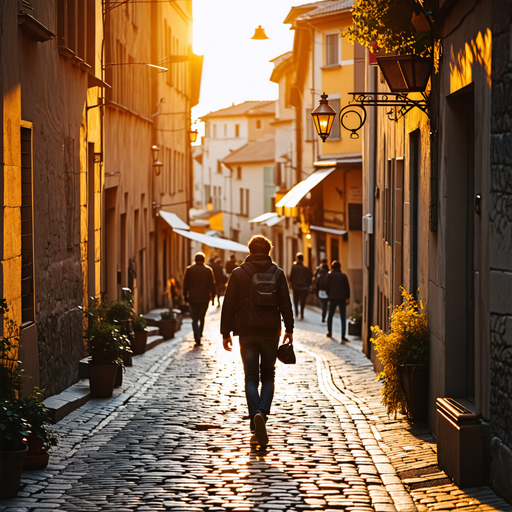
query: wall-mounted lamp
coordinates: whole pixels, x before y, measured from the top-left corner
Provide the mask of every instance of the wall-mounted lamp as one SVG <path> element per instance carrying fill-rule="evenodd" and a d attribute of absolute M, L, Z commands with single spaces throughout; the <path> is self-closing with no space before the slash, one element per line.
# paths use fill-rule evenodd
<path fill-rule="evenodd" d="M 153 159 L 153 167 L 155 170 L 155 174 L 158 176 L 161 172 L 161 168 L 162 168 L 164 164 L 159 160 L 159 155 L 160 149 L 157 145 L 153 145 L 151 148 Z"/>
<path fill-rule="evenodd" d="M 191 130 L 187 133 L 189 133 L 189 139 L 191 143 L 195 143 L 197 139 L 198 135 L 198 131 L 196 130 Z"/>
<path fill-rule="evenodd" d="M 319 105 L 311 112 L 315 125 L 316 130 L 318 134 L 322 139 L 323 143 L 327 139 L 330 133 L 336 113 L 334 109 L 330 106 L 327 99 L 329 96 L 323 93 L 320 100 Z"/>

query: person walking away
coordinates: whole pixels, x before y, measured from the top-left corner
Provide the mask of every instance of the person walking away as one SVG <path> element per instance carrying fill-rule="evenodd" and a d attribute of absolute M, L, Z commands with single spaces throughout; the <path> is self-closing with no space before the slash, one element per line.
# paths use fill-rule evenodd
<path fill-rule="evenodd" d="M 337 307 L 339 307 L 341 322 L 342 341 L 348 341 L 345 335 L 346 331 L 346 307 L 350 302 L 350 287 L 347 275 L 341 272 L 341 264 L 335 260 L 332 264 L 332 269 L 327 276 L 326 289 L 329 302 L 329 312 L 327 320 L 327 329 L 328 327 L 327 337 L 332 337 L 333 318 Z"/>
<path fill-rule="evenodd" d="M 226 275 L 229 277 L 234 269 L 237 267 L 236 258 L 235 254 L 231 254 L 229 259 L 226 263 L 225 267 Z"/>
<path fill-rule="evenodd" d="M 314 279 L 317 296 L 319 297 L 321 304 L 321 311 L 322 323 L 325 323 L 326 319 L 328 302 L 328 297 L 326 289 L 327 281 L 327 277 L 329 272 L 329 268 L 327 263 L 327 259 L 323 259 L 320 266 L 317 268 Z"/>
<path fill-rule="evenodd" d="M 272 245 L 271 241 L 262 235 L 254 235 L 248 243 L 250 254 L 242 265 L 234 269 L 229 280 L 222 308 L 220 329 L 223 339 L 223 346 L 226 351 L 232 351 L 232 342 L 231 333 L 239 336 L 240 348 L 245 377 L 245 391 L 249 413 L 251 436 L 250 444 L 266 447 L 268 440 L 266 425 L 274 393 L 275 365 L 281 330 L 281 316 L 284 322 L 285 332 L 282 342 L 292 344 L 294 321 L 287 280 L 283 270 L 273 263 L 270 256 Z M 261 287 L 266 291 L 260 295 Z M 261 391 L 258 390 L 261 379 Z"/>
<path fill-rule="evenodd" d="M 303 264 L 304 256 L 300 252 L 296 254 L 296 260 L 293 264 L 290 276 L 290 283 L 293 290 L 293 297 L 295 316 L 299 317 L 299 304 L 300 306 L 300 318 L 304 320 L 304 313 L 305 305 L 312 279 L 312 274 L 310 269 Z"/>
<path fill-rule="evenodd" d="M 216 293 L 215 281 L 212 268 L 204 264 L 205 260 L 205 254 L 201 252 L 195 254 L 194 259 L 195 263 L 187 267 L 184 277 L 184 283 L 183 288 L 184 300 L 189 303 L 190 311 L 195 342 L 196 346 L 200 345 L 203 333 L 205 317 L 210 299 L 214 305 Z"/>
<path fill-rule="evenodd" d="M 221 260 L 220 258 L 217 258 L 212 265 L 212 268 L 214 275 L 216 287 L 217 303 L 217 307 L 220 307 L 220 297 L 224 295 L 225 286 L 227 279 L 226 275 L 225 275 Z"/>

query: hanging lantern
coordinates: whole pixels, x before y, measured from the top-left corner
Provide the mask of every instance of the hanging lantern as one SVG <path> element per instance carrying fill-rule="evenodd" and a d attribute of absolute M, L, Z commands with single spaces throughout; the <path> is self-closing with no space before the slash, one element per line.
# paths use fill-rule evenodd
<path fill-rule="evenodd" d="M 329 96 L 324 93 L 321 97 L 319 104 L 311 113 L 314 121 L 316 130 L 318 134 L 321 138 L 323 142 L 329 137 L 333 123 L 336 113 L 333 108 L 329 104 L 327 98 Z"/>
<path fill-rule="evenodd" d="M 189 140 L 191 143 L 195 143 L 197 139 L 198 135 L 198 131 L 196 130 L 190 130 L 189 133 Z"/>
<path fill-rule="evenodd" d="M 261 40 L 270 39 L 266 36 L 265 31 L 259 24 L 258 28 L 255 29 L 255 32 L 252 38 L 251 39 L 257 40 Z"/>

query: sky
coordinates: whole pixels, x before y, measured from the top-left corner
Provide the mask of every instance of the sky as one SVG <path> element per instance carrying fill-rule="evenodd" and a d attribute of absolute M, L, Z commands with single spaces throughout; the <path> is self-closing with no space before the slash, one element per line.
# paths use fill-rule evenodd
<path fill-rule="evenodd" d="M 269 61 L 292 49 L 294 32 L 290 30 L 290 25 L 282 24 L 292 6 L 308 3 L 308 0 L 193 0 L 194 27 L 193 36 L 194 53 L 204 56 L 203 72 L 201 85 L 200 102 L 192 111 L 193 120 L 213 111 L 249 100 L 272 100 L 278 98 L 278 85 L 268 81 L 274 66 Z M 250 40 L 259 24 L 265 29 L 268 40 Z"/>

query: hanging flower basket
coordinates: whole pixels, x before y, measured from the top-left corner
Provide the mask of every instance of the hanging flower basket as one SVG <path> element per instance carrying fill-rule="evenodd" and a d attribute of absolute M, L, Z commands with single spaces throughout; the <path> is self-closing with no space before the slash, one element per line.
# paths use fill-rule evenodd
<path fill-rule="evenodd" d="M 426 89 L 432 70 L 432 59 L 429 57 L 422 57 L 412 54 L 410 55 L 389 55 L 377 56 L 377 62 L 391 91 L 395 93 L 401 93 L 422 92 Z"/>

